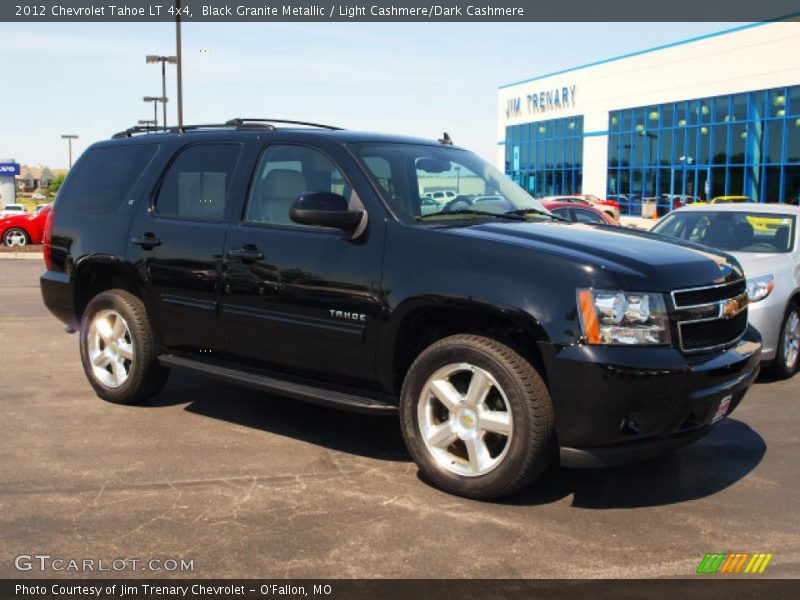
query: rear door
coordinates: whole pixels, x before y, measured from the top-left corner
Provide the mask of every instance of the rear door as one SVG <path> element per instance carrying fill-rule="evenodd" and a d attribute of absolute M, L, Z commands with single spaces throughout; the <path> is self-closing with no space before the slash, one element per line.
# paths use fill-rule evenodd
<path fill-rule="evenodd" d="M 289 219 L 289 207 L 294 197 L 305 191 L 322 191 L 340 194 L 349 201 L 351 209 L 367 209 L 361 198 L 374 192 L 351 158 L 340 149 L 337 159 L 332 158 L 338 147 L 332 143 L 326 150 L 314 145 L 274 141 L 263 148 L 253 176 L 241 222 L 231 226 L 226 242 L 224 260 L 225 284 L 221 310 L 221 320 L 227 339 L 229 352 L 239 358 L 268 368 L 347 383 L 374 379 L 376 337 L 381 315 L 380 286 L 384 231 L 383 214 L 375 205 L 369 208 L 367 230 L 356 240 L 351 240 L 339 230 L 295 224 Z"/>
<path fill-rule="evenodd" d="M 186 144 L 177 151 L 163 173 L 149 201 L 140 203 L 140 208 L 130 230 L 129 255 L 147 281 L 148 305 L 165 347 L 205 354 L 219 350 L 222 344 L 218 318 L 218 309 L 221 290 L 221 260 L 226 231 L 225 219 L 231 205 L 230 199 L 243 191 L 244 186 L 239 175 L 243 144 L 233 140 L 216 140 Z"/>

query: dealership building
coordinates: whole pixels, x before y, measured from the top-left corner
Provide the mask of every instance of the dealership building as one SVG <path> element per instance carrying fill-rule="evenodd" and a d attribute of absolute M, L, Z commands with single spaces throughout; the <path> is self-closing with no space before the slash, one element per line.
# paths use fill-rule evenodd
<path fill-rule="evenodd" d="M 624 213 L 639 214 L 642 200 L 657 201 L 662 211 L 670 208 L 676 196 L 705 200 L 720 196 L 746 196 L 755 201 L 797 203 L 800 192 L 800 22 L 780 21 L 747 25 L 504 85 L 498 89 L 498 163 L 518 183 L 536 197 L 579 193 L 618 198 Z"/>

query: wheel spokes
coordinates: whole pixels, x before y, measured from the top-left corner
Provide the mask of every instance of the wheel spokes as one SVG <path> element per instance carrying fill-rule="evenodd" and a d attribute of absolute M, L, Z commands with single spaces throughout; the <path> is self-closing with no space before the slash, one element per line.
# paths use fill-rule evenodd
<path fill-rule="evenodd" d="M 443 379 L 437 379 L 432 383 L 431 388 L 436 398 L 450 411 L 461 402 L 461 395 L 452 384 L 449 380 Z"/>
<path fill-rule="evenodd" d="M 493 385 L 489 378 L 481 371 L 474 371 L 473 373 L 465 399 L 471 406 L 476 407 L 484 402 L 485 399 Z"/>
<path fill-rule="evenodd" d="M 449 421 L 447 421 L 439 426 L 430 430 L 429 431 L 426 439 L 430 445 L 439 448 L 446 448 L 457 439 L 457 434 L 453 429 Z"/>
<path fill-rule="evenodd" d="M 510 413 L 503 411 L 485 411 L 480 414 L 480 428 L 485 431 L 500 434 L 507 437 L 511 432 L 512 423 Z"/>
<path fill-rule="evenodd" d="M 492 461 L 488 448 L 481 435 L 476 435 L 464 439 L 464 443 L 467 449 L 470 467 L 473 473 L 480 473 L 489 466 Z"/>

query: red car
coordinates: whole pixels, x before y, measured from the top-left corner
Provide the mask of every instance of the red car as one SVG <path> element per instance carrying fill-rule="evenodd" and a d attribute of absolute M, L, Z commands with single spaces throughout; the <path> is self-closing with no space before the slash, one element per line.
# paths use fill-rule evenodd
<path fill-rule="evenodd" d="M 619 226 L 618 222 L 610 215 L 588 204 L 584 204 L 573 202 L 542 201 L 542 205 L 554 214 L 571 222 L 584 223 L 592 223 Z"/>
<path fill-rule="evenodd" d="M 41 244 L 44 230 L 44 226 L 48 215 L 52 209 L 52 205 L 48 205 L 35 214 L 27 213 L 29 214 L 11 216 L 0 219 L 0 239 L 5 246 L 24 246 L 28 244 Z"/>

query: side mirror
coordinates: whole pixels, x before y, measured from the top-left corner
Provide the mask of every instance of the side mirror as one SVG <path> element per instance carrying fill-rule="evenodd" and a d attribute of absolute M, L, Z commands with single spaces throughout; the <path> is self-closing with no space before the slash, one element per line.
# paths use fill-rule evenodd
<path fill-rule="evenodd" d="M 350 232 L 356 230 L 361 222 L 364 215 L 363 210 L 351 211 L 345 198 L 337 193 L 313 191 L 301 193 L 292 201 L 289 212 L 290 219 L 299 224 L 335 228 Z"/>

